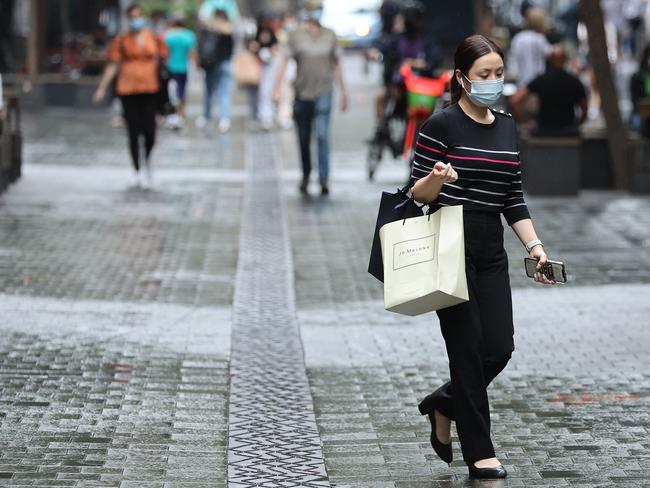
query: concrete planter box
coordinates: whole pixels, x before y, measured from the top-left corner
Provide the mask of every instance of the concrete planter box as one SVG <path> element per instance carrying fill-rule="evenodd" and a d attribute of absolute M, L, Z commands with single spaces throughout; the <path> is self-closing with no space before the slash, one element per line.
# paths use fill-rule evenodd
<path fill-rule="evenodd" d="M 581 186 L 584 189 L 594 189 L 609 190 L 614 189 L 614 176 L 612 172 L 611 159 L 609 152 L 609 145 L 605 135 L 585 135 L 582 137 L 581 160 L 581 177 L 582 181 Z"/>
<path fill-rule="evenodd" d="M 522 173 L 523 187 L 526 193 L 533 195 L 560 196 L 574 196 L 578 194 L 581 188 L 582 181 L 581 172 L 581 138 L 536 137 L 522 140 Z"/>
<path fill-rule="evenodd" d="M 633 155 L 630 166 L 630 192 L 638 194 L 650 194 L 650 140 L 641 139 L 633 142 Z"/>
<path fill-rule="evenodd" d="M 0 128 L 0 191 L 4 190 L 9 184 L 17 180 L 21 176 L 22 156 L 22 137 L 20 119 L 20 107 L 18 97 L 9 97 L 6 101 L 6 117 Z"/>
<path fill-rule="evenodd" d="M 43 85 L 43 93 L 44 101 L 47 106 L 75 106 L 77 97 L 78 84 L 76 82 L 60 81 L 46 81 Z"/>

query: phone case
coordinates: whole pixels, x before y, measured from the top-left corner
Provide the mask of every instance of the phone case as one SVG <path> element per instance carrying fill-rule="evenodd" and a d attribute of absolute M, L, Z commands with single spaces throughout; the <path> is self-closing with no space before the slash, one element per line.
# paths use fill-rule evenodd
<path fill-rule="evenodd" d="M 547 263 L 546 268 L 541 271 L 550 279 L 560 283 L 566 283 L 567 281 L 565 266 L 563 262 L 549 260 Z M 533 278 L 535 273 L 537 272 L 537 260 L 526 256 L 525 261 L 525 266 L 527 277 Z"/>

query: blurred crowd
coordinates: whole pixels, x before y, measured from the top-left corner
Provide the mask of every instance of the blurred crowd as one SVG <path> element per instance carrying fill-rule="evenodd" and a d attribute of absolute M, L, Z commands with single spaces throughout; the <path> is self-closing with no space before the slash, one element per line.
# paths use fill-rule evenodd
<path fill-rule="evenodd" d="M 334 86 L 340 87 L 341 109 L 346 110 L 348 97 L 340 65 L 341 45 L 334 32 L 322 25 L 323 0 L 301 0 L 297 11 L 283 13 L 260 11 L 253 22 L 241 17 L 236 0 L 204 0 L 196 18 L 188 18 L 180 12 L 153 11 L 146 19 L 144 10 L 136 4 L 130 6 L 126 30 L 111 40 L 98 28 L 84 49 L 97 53 L 86 57 L 86 70 L 101 71 L 101 58 L 110 60 L 94 98 L 97 103 L 113 92 L 121 101 L 121 113 L 115 124 L 126 125 L 136 177 L 141 183 L 140 160 L 149 168 L 149 156 L 154 144 L 156 128 L 161 125 L 179 131 L 188 123 L 185 104 L 189 76 L 200 73 L 202 88 L 202 113 L 192 120 L 193 125 L 208 131 L 214 119 L 218 132 L 227 133 L 231 127 L 233 86 L 244 90 L 250 106 L 250 118 L 260 130 L 295 127 L 304 170 L 300 190 L 307 194 L 311 169 L 311 134 L 316 132 L 319 181 L 323 195 L 329 193 L 329 128 Z M 579 135 L 581 124 L 600 115 L 600 95 L 590 58 L 587 35 L 577 1 L 518 0 L 512 1 L 489 0 L 478 26 L 479 32 L 496 41 L 507 53 L 507 89 L 501 102 L 532 134 L 562 137 Z M 373 4 L 378 26 L 371 42 L 363 47 L 368 59 L 382 62 L 382 86 L 376 97 L 375 112 L 377 127 L 374 141 L 383 138 L 387 116 L 409 117 L 407 79 L 442 80 L 453 64 L 448 46 L 444 45 L 431 27 L 435 12 L 420 0 L 384 0 Z M 608 55 L 628 109 L 624 111 L 631 128 L 650 138 L 650 0 L 602 0 Z"/>
<path fill-rule="evenodd" d="M 339 86 L 341 109 L 347 109 L 347 93 L 340 64 L 340 48 L 335 33 L 320 24 L 323 11 L 322 0 L 302 0 L 299 12 L 280 15 L 264 12 L 259 13 L 253 29 L 241 16 L 235 0 L 205 0 L 198 11 L 197 27 L 194 31 L 188 27 L 188 19 L 180 12 L 163 13 L 147 18 L 141 5 L 134 3 L 127 9 L 128 27 L 107 45 L 106 54 L 108 62 L 93 98 L 95 103 L 100 103 L 113 93 L 119 99 L 121 112 L 114 125 L 126 125 L 136 187 L 150 186 L 152 182 L 151 154 L 155 144 L 157 128 L 162 125 L 179 131 L 186 123 L 185 103 L 189 76 L 198 71 L 191 69 L 193 63 L 201 74 L 203 87 L 202 113 L 193 122 L 199 128 L 210 132 L 215 102 L 219 133 L 227 133 L 231 127 L 231 108 L 234 83 L 247 94 L 250 107 L 250 118 L 260 130 L 268 131 L 277 126 L 286 129 L 296 126 L 303 171 L 300 192 L 307 194 L 312 166 L 311 159 L 312 132 L 316 133 L 319 183 L 323 196 L 329 193 L 329 130 L 335 84 Z"/>

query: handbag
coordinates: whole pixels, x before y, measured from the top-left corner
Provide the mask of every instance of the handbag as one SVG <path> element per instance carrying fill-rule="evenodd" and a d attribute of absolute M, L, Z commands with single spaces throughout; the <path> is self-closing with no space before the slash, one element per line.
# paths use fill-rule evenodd
<path fill-rule="evenodd" d="M 384 275 L 384 300 L 386 310 L 410 316 L 418 315 L 452 306 L 469 300 L 465 266 L 463 206 L 450 206 L 441 208 L 433 213 L 416 217 L 408 218 L 383 225 L 380 230 Z"/>
<path fill-rule="evenodd" d="M 239 86 L 257 86 L 260 84 L 262 68 L 261 69 L 261 64 L 257 56 L 249 50 L 245 49 L 237 55 L 234 61 L 234 72 L 236 81 Z"/>
<path fill-rule="evenodd" d="M 382 226 L 391 222 L 404 220 L 404 219 L 423 215 L 422 207 L 415 202 L 413 198 L 408 195 L 409 187 L 411 186 L 407 185 L 394 193 L 382 192 L 375 228 L 368 268 L 368 272 L 380 281 L 384 282 L 384 272 L 381 245 L 379 233 Z"/>

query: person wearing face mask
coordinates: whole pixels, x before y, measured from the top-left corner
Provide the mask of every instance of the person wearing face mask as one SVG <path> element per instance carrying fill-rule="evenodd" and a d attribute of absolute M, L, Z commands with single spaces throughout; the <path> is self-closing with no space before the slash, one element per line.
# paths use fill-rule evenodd
<path fill-rule="evenodd" d="M 120 97 L 126 122 L 131 157 L 134 170 L 134 185 L 138 187 L 152 185 L 150 158 L 155 142 L 156 134 L 156 115 L 160 90 L 159 73 L 160 63 L 164 63 L 168 55 L 168 50 L 163 40 L 149 29 L 141 7 L 137 4 L 132 4 L 127 10 L 129 32 L 116 36 L 110 46 L 108 52 L 109 63 L 105 70 L 99 85 L 93 96 L 94 103 L 100 103 L 106 95 L 106 90 L 115 76 L 117 76 L 117 93 Z M 144 178 L 142 173 L 141 140 L 144 139 Z"/>
<path fill-rule="evenodd" d="M 431 205 L 434 211 L 443 206 L 462 205 L 464 217 L 466 272 L 470 301 L 437 311 L 448 355 L 451 380 L 424 398 L 419 405 L 420 414 L 429 416 L 432 429 L 430 441 L 434 450 L 441 459 L 450 464 L 453 458 L 450 427 L 455 420 L 463 457 L 473 478 L 504 478 L 508 474 L 496 457 L 490 434 L 490 417 L 487 387 L 505 367 L 514 351 L 512 305 L 507 256 L 503 246 L 502 215 L 539 266 L 547 261 L 547 254 L 535 231 L 523 194 L 516 125 L 510 115 L 490 108 L 502 95 L 504 78 L 504 56 L 497 44 L 482 35 L 473 35 L 462 41 L 456 50 L 451 105 L 433 114 L 423 126 L 418 137 L 412 172 L 412 194 L 416 201 Z M 554 283 L 538 272 L 534 280 L 547 284 Z"/>

